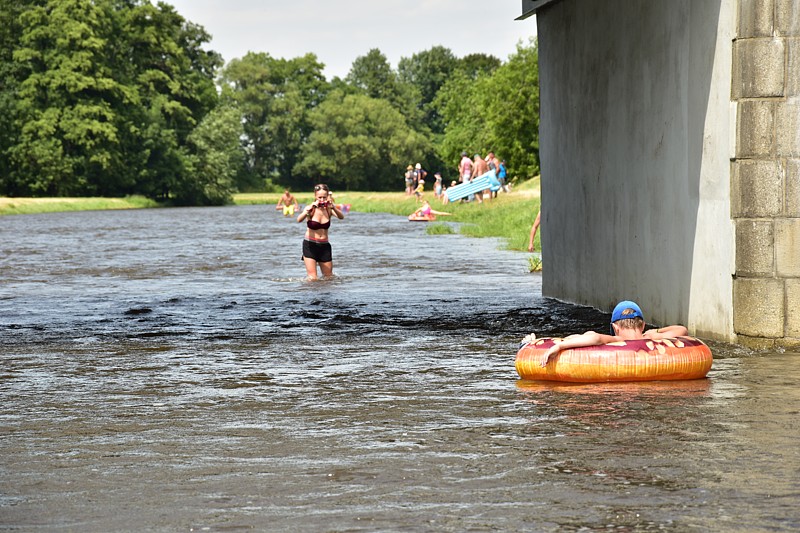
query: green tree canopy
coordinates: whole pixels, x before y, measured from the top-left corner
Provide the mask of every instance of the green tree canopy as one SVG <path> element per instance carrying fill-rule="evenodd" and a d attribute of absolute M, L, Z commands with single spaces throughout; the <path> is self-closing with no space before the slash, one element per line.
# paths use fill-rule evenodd
<path fill-rule="evenodd" d="M 15 25 L 0 34 L 14 45 L 9 65 L 7 54 L 2 69 L 10 76 L 0 89 L 0 106 L 13 98 L 11 130 L 15 137 L 2 136 L 9 171 L 2 185 L 13 194 L 48 195 L 117 195 L 135 192 L 167 198 L 181 182 L 193 178 L 186 173 L 187 137 L 205 115 L 217 105 L 214 74 L 221 61 L 218 54 L 202 50 L 201 45 L 211 39 L 201 27 L 188 23 L 167 4 L 153 5 L 148 1 L 92 0 L 51 0 L 22 3 Z"/>
<path fill-rule="evenodd" d="M 491 74 L 502 64 L 501 60 L 494 56 L 482 53 L 475 53 L 465 56 L 460 59 L 458 68 L 469 78 L 474 80 L 483 74 Z"/>
<path fill-rule="evenodd" d="M 401 170 L 408 162 L 429 155 L 433 148 L 427 137 L 407 126 L 402 114 L 385 100 L 373 98 L 360 94 L 348 94 L 337 90 L 332 92 L 318 108 L 311 112 L 309 116 L 313 130 L 302 151 L 302 157 L 295 172 L 315 177 L 313 181 L 322 181 L 334 187 L 349 189 L 388 190 L 402 188 L 403 174 Z"/>
<path fill-rule="evenodd" d="M 413 84 L 402 81 L 397 74 L 391 67 L 385 55 L 376 48 L 370 50 L 365 56 L 361 56 L 355 59 L 345 81 L 352 86 L 360 90 L 369 97 L 387 101 L 404 116 L 409 125 L 423 131 L 427 129 L 423 122 L 422 107 L 418 90 Z"/>
<path fill-rule="evenodd" d="M 442 133 L 445 128 L 435 108 L 431 104 L 441 88 L 453 75 L 459 64 L 458 60 L 449 49 L 441 46 L 435 46 L 428 50 L 414 54 L 409 58 L 401 58 L 398 67 L 399 79 L 416 87 L 420 95 L 420 104 L 424 114 L 424 123 L 433 133 Z"/>
<path fill-rule="evenodd" d="M 221 105 L 210 112 L 192 132 L 187 139 L 192 152 L 189 158 L 189 171 L 196 179 L 183 182 L 181 190 L 176 193 L 183 203 L 190 205 L 222 205 L 232 201 L 232 193 L 236 190 L 235 180 L 244 160 L 244 154 L 240 141 L 244 133 L 241 113 L 233 106 Z"/>
<path fill-rule="evenodd" d="M 18 175 L 17 188 L 34 194 L 59 195 L 96 193 L 101 176 L 115 169 L 115 148 L 118 142 L 118 124 L 117 106 L 125 97 L 125 88 L 115 79 L 105 54 L 112 14 L 109 2 L 87 2 L 80 0 L 49 1 L 47 6 L 34 6 L 22 12 L 19 19 L 22 29 L 20 45 L 12 54 L 22 78 L 18 88 L 17 121 L 18 140 L 9 150 Z"/>
<path fill-rule="evenodd" d="M 323 66 L 312 53 L 290 60 L 272 58 L 269 54 L 250 52 L 242 58 L 231 61 L 222 72 L 223 100 L 234 102 L 241 111 L 244 119 L 244 142 L 247 154 L 247 165 L 240 183 L 244 188 L 277 181 L 290 186 L 296 179 L 293 173 L 302 146 L 311 132 L 307 114 L 322 102 L 329 88 L 322 73 Z"/>
<path fill-rule="evenodd" d="M 539 173 L 538 132 L 539 109 L 538 76 L 538 51 L 536 42 L 534 38 L 526 45 L 518 44 L 516 53 L 509 57 L 509 61 L 488 73 L 479 73 L 475 80 L 462 71 L 457 72 L 440 90 L 433 105 L 441 115 L 446 125 L 444 136 L 436 147 L 442 160 L 456 164 L 462 151 L 467 151 L 471 157 L 475 152 L 484 155 L 491 149 L 500 159 L 507 159 L 510 174 L 531 177 Z"/>

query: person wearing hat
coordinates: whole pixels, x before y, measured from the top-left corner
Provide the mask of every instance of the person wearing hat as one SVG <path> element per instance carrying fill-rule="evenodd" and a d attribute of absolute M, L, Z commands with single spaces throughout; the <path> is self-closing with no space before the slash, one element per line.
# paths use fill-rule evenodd
<path fill-rule="evenodd" d="M 405 189 L 406 195 L 411 195 L 414 189 L 416 178 L 416 173 L 413 166 L 409 164 L 407 167 L 407 170 L 405 174 Z"/>
<path fill-rule="evenodd" d="M 542 357 L 540 364 L 544 368 L 553 356 L 566 349 L 620 342 L 631 340 L 646 339 L 656 340 L 688 335 L 688 330 L 684 326 L 674 325 L 645 331 L 645 321 L 641 309 L 635 302 L 626 300 L 618 303 L 612 312 L 611 323 L 611 335 L 603 335 L 590 330 L 582 334 L 569 336 L 549 349 Z"/>

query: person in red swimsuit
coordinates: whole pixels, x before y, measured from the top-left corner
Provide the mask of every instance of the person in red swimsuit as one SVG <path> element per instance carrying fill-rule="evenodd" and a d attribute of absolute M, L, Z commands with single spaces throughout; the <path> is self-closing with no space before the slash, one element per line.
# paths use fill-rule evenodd
<path fill-rule="evenodd" d="M 297 218 L 297 222 L 306 221 L 307 227 L 303 243 L 302 256 L 307 272 L 307 279 L 312 280 L 318 279 L 317 270 L 318 265 L 323 277 L 331 277 L 333 274 L 332 249 L 327 237 L 333 215 L 340 219 L 344 218 L 343 212 L 331 201 L 329 187 L 324 184 L 319 184 L 314 187 L 315 197 L 314 202 L 305 208 Z"/>

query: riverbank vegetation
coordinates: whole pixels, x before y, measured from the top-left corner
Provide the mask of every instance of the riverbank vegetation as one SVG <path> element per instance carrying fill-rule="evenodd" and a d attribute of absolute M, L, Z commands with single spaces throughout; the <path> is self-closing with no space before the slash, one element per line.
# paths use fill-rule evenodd
<path fill-rule="evenodd" d="M 0 216 L 7 215 L 32 214 L 42 213 L 76 211 L 126 209 L 133 209 L 159 207 L 158 203 L 142 196 L 130 196 L 123 198 L 106 198 L 100 197 L 78 198 L 70 197 L 26 198 L 16 198 L 0 197 Z"/>
<path fill-rule="evenodd" d="M 505 61 L 482 53 L 459 57 L 440 45 L 403 58 L 394 69 L 380 50 L 374 48 L 355 60 L 346 78 L 326 79 L 315 54 L 286 59 L 272 57 L 268 51 L 252 52 L 227 62 L 207 45 L 211 37 L 203 28 L 183 18 L 170 4 L 145 0 L 122 2 L 111 0 L 0 0 L 0 197 L 121 197 L 137 195 L 174 205 L 222 205 L 231 202 L 235 193 L 275 191 L 285 186 L 304 191 L 319 180 L 339 191 L 402 191 L 406 165 L 419 163 L 431 173 L 440 170 L 447 184 L 454 177 L 461 152 L 485 155 L 490 149 L 507 162 L 510 176 L 526 179 L 538 174 L 538 73 L 536 40 L 524 43 Z"/>

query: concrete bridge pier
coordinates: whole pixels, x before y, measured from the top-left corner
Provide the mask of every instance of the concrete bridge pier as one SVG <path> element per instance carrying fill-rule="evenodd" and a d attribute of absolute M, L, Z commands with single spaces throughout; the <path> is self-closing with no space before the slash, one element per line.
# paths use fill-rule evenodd
<path fill-rule="evenodd" d="M 542 166 L 542 238 L 545 264 L 543 294 L 608 310 L 620 299 L 637 299 L 651 324 L 684 323 L 697 335 L 761 347 L 800 345 L 800 0 L 523 0 L 523 16 L 535 13 L 538 28 L 541 108 L 540 151 Z"/>

